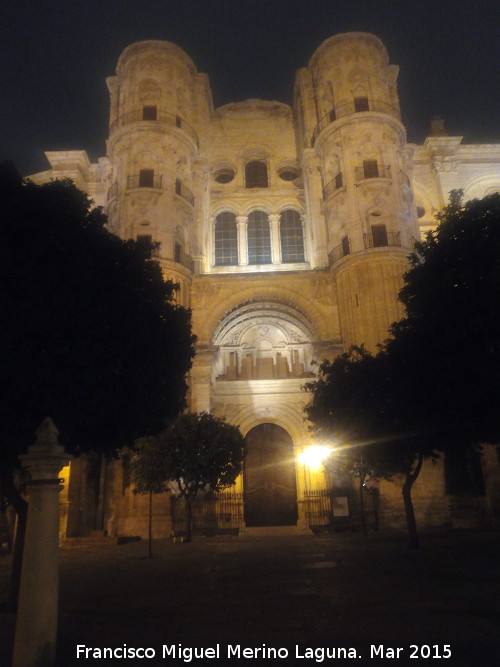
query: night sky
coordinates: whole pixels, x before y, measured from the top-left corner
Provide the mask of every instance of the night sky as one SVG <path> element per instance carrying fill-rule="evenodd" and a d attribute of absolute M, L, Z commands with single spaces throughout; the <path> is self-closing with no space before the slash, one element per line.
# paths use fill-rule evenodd
<path fill-rule="evenodd" d="M 169 40 L 182 47 L 193 60 L 199 71 L 208 74 L 216 106 L 253 97 L 291 102 L 295 70 L 307 64 L 315 49 L 328 37 L 344 31 L 369 31 L 380 37 L 387 47 L 391 62 L 400 66 L 399 91 L 409 142 L 423 142 L 432 116 L 443 115 L 449 134 L 464 135 L 464 141 L 500 142 L 500 0 L 300 0 L 3 0 L 0 16 L 0 118 L 1 124 L 0 159 L 12 159 L 24 175 L 48 168 L 43 150 L 86 149 L 92 161 L 105 154 L 109 99 L 104 78 L 115 73 L 116 62 L 122 50 L 131 42 L 147 39 Z"/>

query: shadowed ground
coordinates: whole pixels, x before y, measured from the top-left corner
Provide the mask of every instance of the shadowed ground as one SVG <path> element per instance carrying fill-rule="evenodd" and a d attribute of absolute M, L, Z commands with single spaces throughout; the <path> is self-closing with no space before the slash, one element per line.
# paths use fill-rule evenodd
<path fill-rule="evenodd" d="M 489 667 L 500 663 L 500 532 L 447 532 L 424 534 L 419 552 L 407 551 L 404 533 L 372 533 L 368 538 L 350 533 L 325 536 L 238 537 L 197 538 L 192 544 L 172 544 L 169 540 L 154 542 L 154 559 L 146 559 L 147 543 L 120 544 L 61 549 L 61 581 L 58 665 L 67 666 L 95 663 L 93 659 L 76 658 L 77 643 L 92 647 L 153 647 L 157 656 L 153 659 L 103 660 L 101 664 L 142 665 L 188 664 L 181 658 L 162 659 L 162 646 L 176 644 L 185 647 L 220 647 L 220 659 L 191 660 L 193 665 L 319 665 L 321 656 L 296 658 L 295 645 L 300 645 L 299 654 L 304 656 L 306 647 L 355 648 L 359 659 L 324 659 L 323 664 L 380 665 L 446 665 L 453 667 L 480 664 Z M 262 646 L 288 649 L 289 659 L 227 657 L 227 645 L 257 648 Z M 0 617 L 0 665 L 8 665 L 14 622 L 14 615 L 2 613 Z M 431 647 L 431 654 L 445 655 L 444 645 L 451 645 L 452 658 L 409 659 L 412 644 Z M 404 648 L 399 659 L 370 657 L 370 644 Z M 4 596 L 10 557 L 0 556 L 0 601 Z"/>

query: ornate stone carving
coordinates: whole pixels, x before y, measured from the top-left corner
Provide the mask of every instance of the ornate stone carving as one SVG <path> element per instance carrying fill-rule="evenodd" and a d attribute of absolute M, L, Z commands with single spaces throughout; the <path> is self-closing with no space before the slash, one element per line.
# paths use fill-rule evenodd
<path fill-rule="evenodd" d="M 334 305 L 336 296 L 336 290 L 332 279 L 328 278 L 318 278 L 312 282 L 314 290 L 314 299 L 323 305 Z"/>
<path fill-rule="evenodd" d="M 220 290 L 220 286 L 219 286 L 213 282 L 204 282 L 193 286 L 193 296 L 197 296 L 200 308 L 205 308 L 208 302 L 214 298 L 218 294 Z"/>

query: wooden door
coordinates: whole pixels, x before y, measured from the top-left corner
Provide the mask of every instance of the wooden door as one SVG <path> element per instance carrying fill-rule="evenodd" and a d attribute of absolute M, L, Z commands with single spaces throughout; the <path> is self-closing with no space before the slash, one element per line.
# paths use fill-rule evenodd
<path fill-rule="evenodd" d="M 264 526 L 295 525 L 297 521 L 297 498 L 295 464 L 293 456 L 293 443 L 287 432 L 275 424 L 265 423 L 254 428 L 246 435 L 247 453 L 244 468 L 244 485 L 245 519 L 247 526 Z"/>

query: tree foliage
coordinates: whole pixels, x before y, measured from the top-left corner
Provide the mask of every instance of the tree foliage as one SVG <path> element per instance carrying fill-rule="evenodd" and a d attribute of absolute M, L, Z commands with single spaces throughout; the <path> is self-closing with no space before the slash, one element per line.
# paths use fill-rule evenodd
<path fill-rule="evenodd" d="M 405 276 L 405 284 L 399 296 L 406 308 L 406 316 L 392 327 L 393 339 L 387 342 L 387 349 L 397 371 L 411 382 L 417 399 L 414 404 L 420 422 L 433 431 L 441 449 L 448 450 L 476 442 L 500 442 L 500 306 L 500 193 L 463 203 L 461 191 L 451 192 L 450 202 L 437 217 L 440 224 L 416 248 L 410 259 L 410 269 Z"/>
<path fill-rule="evenodd" d="M 403 493 L 408 524 L 410 545 L 414 547 L 418 545 L 415 520 L 411 496 L 411 489 L 419 475 L 424 458 L 434 457 L 433 440 L 417 428 L 408 407 L 411 403 L 408 383 L 400 385 L 387 352 L 382 349 L 374 356 L 362 347 L 353 346 L 348 352 L 341 355 L 332 362 L 325 361 L 321 365 L 317 380 L 306 385 L 306 390 L 312 392 L 312 399 L 306 407 L 306 413 L 313 425 L 316 435 L 333 445 L 334 451 L 329 464 L 335 472 L 344 472 L 357 479 L 363 528 L 366 533 L 363 508 L 363 486 L 366 480 L 390 479 L 399 475 L 403 476 Z"/>
<path fill-rule="evenodd" d="M 69 181 L 54 181 L 41 186 L 22 180 L 11 166 L 4 164 L 0 172 L 0 193 L 2 200 L 0 267 L 0 333 L 3 352 L 0 367 L 3 400 L 0 409 L 2 459 L 14 462 L 18 453 L 31 444 L 34 432 L 45 417 L 50 416 L 60 429 L 62 443 L 69 449 L 111 449 L 130 443 L 139 436 L 160 431 L 185 405 L 185 374 L 190 367 L 193 349 L 189 312 L 173 303 L 175 285 L 163 278 L 160 265 L 151 257 L 151 250 L 131 241 L 123 241 L 106 230 L 106 217 Z"/>
<path fill-rule="evenodd" d="M 131 443 L 139 436 L 160 431 L 185 405 L 185 373 L 189 370 L 194 353 L 189 312 L 173 303 L 175 285 L 163 278 L 161 268 L 152 257 L 151 249 L 132 241 L 123 241 L 106 230 L 106 216 L 70 180 L 54 181 L 40 186 L 22 179 L 10 162 L 0 165 L 1 230 L 0 261 L 0 388 L 2 399 L 0 406 L 0 491 L 17 510 L 18 526 L 9 606 L 14 607 L 20 571 L 23 529 L 26 517 L 26 504 L 13 480 L 18 454 L 24 453 L 33 442 L 35 431 L 46 417 L 51 417 L 61 433 L 61 442 L 68 451 L 92 450 L 106 452 Z"/>
<path fill-rule="evenodd" d="M 170 422 L 167 427 L 159 436 L 140 439 L 137 444 L 137 454 L 139 470 L 145 469 L 144 480 L 138 477 L 139 489 L 162 488 L 162 482 L 175 482 L 179 493 L 186 501 L 188 512 L 188 542 L 191 534 L 191 510 L 192 502 L 201 490 L 220 491 L 234 484 L 241 471 L 245 450 L 244 440 L 238 428 L 227 423 L 224 419 L 205 412 L 196 414 L 188 413 L 179 416 Z"/>
<path fill-rule="evenodd" d="M 197 414 L 183 414 L 169 424 L 160 437 L 165 449 L 165 467 L 168 480 L 176 482 L 181 495 L 187 498 L 194 498 L 201 489 L 209 489 L 213 491 L 220 491 L 234 484 L 241 471 L 245 451 L 244 440 L 238 428 L 226 422 L 223 418 L 205 412 Z"/>
<path fill-rule="evenodd" d="M 406 316 L 391 327 L 393 337 L 382 345 L 378 354 L 374 356 L 359 348 L 354 348 L 331 363 L 323 362 L 318 380 L 306 386 L 314 395 L 306 411 L 317 431 L 339 439 L 352 470 L 368 470 L 370 474 L 404 474 L 403 493 L 411 546 L 418 546 L 411 491 L 426 457 L 434 458 L 436 449 L 443 450 L 450 456 L 460 456 L 476 443 L 500 441 L 500 268 L 500 194 L 464 203 L 460 192 L 453 192 L 448 206 L 438 216 L 439 226 L 415 247 L 400 298 L 406 309 Z"/>

